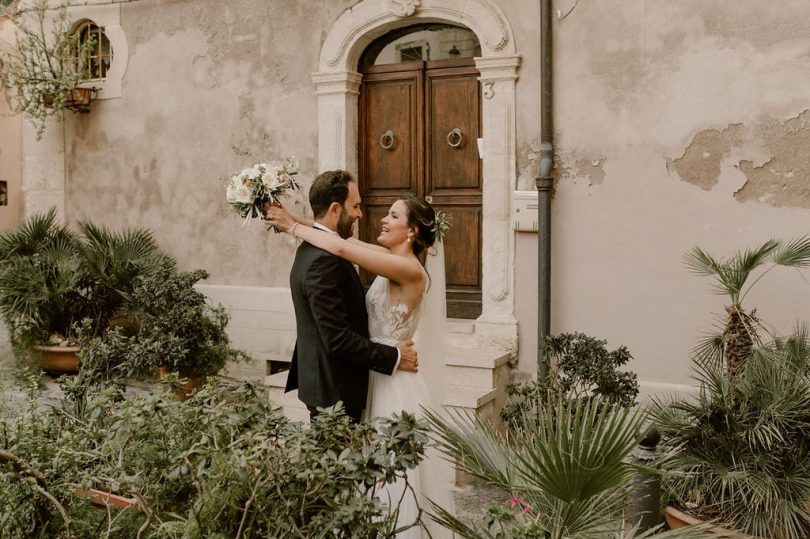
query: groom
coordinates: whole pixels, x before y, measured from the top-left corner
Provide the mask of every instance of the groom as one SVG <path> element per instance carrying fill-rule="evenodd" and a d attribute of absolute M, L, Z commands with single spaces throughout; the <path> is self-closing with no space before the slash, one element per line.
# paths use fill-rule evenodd
<path fill-rule="evenodd" d="M 402 341 L 395 347 L 374 343 L 369 340 L 367 313 L 364 292 L 357 272 L 351 263 L 303 241 L 297 250 L 290 276 L 291 292 L 296 316 L 297 338 L 285 392 L 298 388 L 299 399 L 306 404 L 312 419 L 317 413 L 317 407 L 328 407 L 342 401 L 348 416 L 358 422 L 367 400 L 369 370 L 390 375 L 397 369 L 415 372 L 418 367 L 417 354 L 412 341 Z M 308 195 L 314 218 L 314 227 L 326 234 L 336 234 L 345 239 L 352 236 L 355 222 L 362 217 L 360 196 L 357 184 L 347 171 L 338 170 L 321 173 L 314 181 Z"/>

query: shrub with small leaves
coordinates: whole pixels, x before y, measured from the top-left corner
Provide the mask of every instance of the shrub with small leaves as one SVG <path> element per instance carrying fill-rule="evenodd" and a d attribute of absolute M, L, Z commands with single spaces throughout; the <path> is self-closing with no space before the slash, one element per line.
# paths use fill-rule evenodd
<path fill-rule="evenodd" d="M 246 354 L 231 347 L 226 328 L 229 318 L 223 307 L 209 305 L 204 294 L 194 288 L 195 284 L 209 275 L 203 270 L 184 272 L 177 271 L 173 264 L 167 264 L 151 273 L 138 278 L 134 289 L 124 306 L 133 321 L 132 329 L 114 328 L 97 337 L 90 326 L 84 325 L 79 332 L 83 347 L 81 355 L 80 374 L 87 384 L 134 376 L 153 377 L 160 366 L 183 377 L 203 377 L 217 373 L 227 364 L 248 359 Z"/>
<path fill-rule="evenodd" d="M 620 371 L 619 367 L 625 366 L 632 357 L 625 345 L 608 352 L 606 342 L 580 333 L 564 333 L 557 336 L 546 337 L 542 343 L 550 367 L 546 379 L 536 379 L 524 384 L 507 386 L 506 390 L 511 399 L 501 412 L 501 418 L 515 428 L 520 428 L 525 422 L 536 416 L 537 411 L 544 403 L 569 402 L 591 399 L 597 396 L 605 401 L 625 407 L 634 405 L 638 390 L 637 376 L 634 372 Z"/>
<path fill-rule="evenodd" d="M 289 421 L 252 384 L 226 385 L 212 381 L 184 402 L 170 392 L 127 397 L 114 387 L 83 390 L 75 378 L 64 385 L 68 398 L 55 407 L 38 407 L 34 395 L 24 415 L 9 409 L 0 418 L 0 500 L 7 509 L 0 518 L 0 537 L 71 537 L 75 539 L 143 536 L 166 538 L 255 537 L 326 538 L 345 539 L 357 537 L 394 538 L 397 507 L 386 507 L 376 495 L 382 485 L 400 480 L 408 484 L 407 471 L 421 462 L 428 439 L 425 424 L 407 413 L 375 424 L 351 422 L 340 407 L 327 408 L 310 426 Z M 95 511 L 73 494 L 76 486 L 97 488 L 137 499 L 137 506 L 123 510 Z"/>

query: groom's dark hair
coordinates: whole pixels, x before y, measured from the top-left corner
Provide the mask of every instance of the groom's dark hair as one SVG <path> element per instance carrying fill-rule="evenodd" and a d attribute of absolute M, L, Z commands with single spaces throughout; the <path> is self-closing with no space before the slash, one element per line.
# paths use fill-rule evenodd
<path fill-rule="evenodd" d="M 342 170 L 334 170 L 321 173 L 313 182 L 309 191 L 309 201 L 315 219 L 320 219 L 325 215 L 329 207 L 333 202 L 337 202 L 342 207 L 348 196 L 349 189 L 348 184 L 354 180 L 352 176 L 349 172 Z"/>

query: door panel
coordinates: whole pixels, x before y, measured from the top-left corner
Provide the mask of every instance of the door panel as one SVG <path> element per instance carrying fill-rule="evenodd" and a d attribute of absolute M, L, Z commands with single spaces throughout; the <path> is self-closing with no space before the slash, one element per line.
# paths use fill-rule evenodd
<path fill-rule="evenodd" d="M 374 244 L 380 230 L 380 220 L 394 201 L 410 193 L 416 193 L 422 172 L 421 129 L 419 125 L 423 103 L 422 89 L 423 62 L 399 64 L 400 69 L 376 68 L 371 72 L 364 74 L 359 103 L 360 136 L 359 147 L 359 184 L 363 205 L 363 218 L 360 222 L 360 238 Z M 367 287 L 375 276 L 361 270 L 361 279 Z M 384 136 L 389 130 L 394 140 Z"/>
<path fill-rule="evenodd" d="M 428 189 L 431 195 L 440 194 L 436 191 L 452 190 L 454 195 L 466 191 L 480 192 L 481 185 L 480 162 L 477 147 L 477 139 L 479 135 L 479 113 L 478 80 L 467 70 L 429 70 L 427 80 L 428 86 L 427 105 L 429 109 L 428 117 L 430 122 L 427 130 L 428 142 Z"/>
<path fill-rule="evenodd" d="M 426 192 L 435 207 L 447 211 L 451 224 L 445 243 L 446 275 L 448 294 L 448 317 L 475 318 L 480 314 L 481 288 L 481 186 L 482 171 L 476 142 L 480 134 L 480 102 L 478 73 L 472 66 L 461 67 L 428 69 L 426 73 Z"/>
<path fill-rule="evenodd" d="M 481 313 L 481 164 L 477 149 L 477 139 L 480 135 L 480 92 L 477 71 L 469 60 L 439 62 L 424 62 L 368 67 L 364 72 L 360 95 L 359 184 L 364 207 L 360 229 L 361 239 L 374 243 L 380 231 L 380 220 L 393 202 L 412 193 L 428 198 L 436 210 L 445 210 L 449 215 L 452 224 L 444 243 L 445 248 L 448 297 L 448 317 L 476 318 Z M 394 134 L 393 146 L 390 139 L 379 140 L 388 129 Z M 361 272 L 364 284 L 369 285 L 374 276 Z M 447 137 L 456 128 L 460 134 Z"/>
<path fill-rule="evenodd" d="M 370 195 L 379 190 L 406 190 L 414 188 L 417 175 L 417 142 L 416 117 L 417 98 L 416 77 L 404 80 L 369 82 L 367 99 L 368 109 L 364 135 L 369 143 L 366 147 L 366 177 L 374 180 L 368 186 Z"/>
<path fill-rule="evenodd" d="M 445 245 L 447 284 L 450 289 L 463 287 L 473 289 L 480 289 L 481 273 L 480 251 L 481 211 L 480 207 L 446 206 L 439 208 L 447 211 L 452 227 L 446 232 Z M 452 250 L 452 254 L 447 252 Z"/>

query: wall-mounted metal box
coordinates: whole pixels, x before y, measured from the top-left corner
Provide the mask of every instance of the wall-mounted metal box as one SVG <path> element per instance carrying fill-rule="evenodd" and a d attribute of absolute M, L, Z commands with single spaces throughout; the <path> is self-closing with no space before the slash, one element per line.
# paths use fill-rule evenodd
<path fill-rule="evenodd" d="M 538 232 L 538 195 L 536 191 L 514 191 L 512 203 L 512 217 L 514 230 L 525 232 Z"/>

